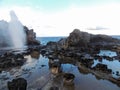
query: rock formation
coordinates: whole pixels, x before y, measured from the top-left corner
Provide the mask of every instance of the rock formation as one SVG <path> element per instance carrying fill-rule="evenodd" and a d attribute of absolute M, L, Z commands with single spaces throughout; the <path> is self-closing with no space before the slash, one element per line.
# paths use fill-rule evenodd
<path fill-rule="evenodd" d="M 93 74 L 98 78 L 110 80 L 110 81 L 116 83 L 119 87 L 120 83 L 119 79 L 115 79 L 112 75 L 112 69 L 109 69 L 107 66 L 107 65 L 99 63 L 97 64 L 93 67 L 91 66 L 94 64 L 94 60 L 96 59 L 102 62 L 103 59 L 110 60 L 115 60 L 112 58 L 117 58 L 119 61 L 120 57 L 120 40 L 110 37 L 112 36 L 102 35 L 96 35 L 90 34 L 86 32 L 83 32 L 78 29 L 74 29 L 74 30 L 67 38 L 63 38 L 57 42 L 48 42 L 46 46 L 45 46 L 40 50 L 41 54 L 46 56 L 50 59 L 54 60 L 57 59 L 61 61 L 59 62 L 65 61 L 63 62 L 69 61 L 67 62 L 72 62 L 72 60 L 74 64 L 77 65 L 80 71 L 89 74 L 87 73 L 91 73 Z M 100 51 L 101 50 L 112 50 L 118 53 L 116 57 L 102 56 L 98 55 Z M 120 73 L 116 72 L 117 75 Z"/>
<path fill-rule="evenodd" d="M 96 35 L 90 34 L 86 32 L 83 32 L 78 29 L 73 29 L 75 30 L 71 33 L 70 34 L 68 37 L 68 38 L 63 39 L 58 42 L 58 44 L 61 44 L 59 45 L 65 49 L 65 48 L 74 47 L 78 47 L 76 48 L 81 47 L 82 47 L 86 48 L 90 46 L 91 47 L 100 45 L 98 46 L 105 46 L 103 47 L 108 46 L 110 46 L 118 44 L 120 44 L 120 40 L 116 39 L 106 35 Z"/>
<path fill-rule="evenodd" d="M 23 78 L 16 78 L 18 79 L 13 79 L 12 82 L 8 81 L 7 86 L 8 84 L 8 89 L 11 90 L 27 90 L 27 80 L 26 80 Z"/>
<path fill-rule="evenodd" d="M 27 44 L 30 45 L 39 45 L 41 43 L 37 40 L 36 39 L 36 34 L 33 29 L 29 29 L 25 26 L 24 25 L 24 29 L 26 33 L 27 37 L 26 36 L 27 42 Z"/>

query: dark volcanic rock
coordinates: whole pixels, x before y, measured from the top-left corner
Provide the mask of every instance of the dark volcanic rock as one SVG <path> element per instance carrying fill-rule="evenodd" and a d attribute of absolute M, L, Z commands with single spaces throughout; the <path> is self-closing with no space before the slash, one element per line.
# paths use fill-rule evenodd
<path fill-rule="evenodd" d="M 7 86 L 9 90 L 27 90 L 27 81 L 23 78 L 16 78 L 18 79 L 13 79 L 12 82 L 8 81 Z"/>
<path fill-rule="evenodd" d="M 63 48 L 74 47 L 87 47 L 88 44 L 90 40 L 90 34 L 89 34 L 86 32 L 81 32 L 77 29 L 76 29 L 71 33 L 70 33 L 69 37 L 66 39 L 61 40 L 61 43 L 63 43 L 62 46 L 63 44 Z"/>
<path fill-rule="evenodd" d="M 30 45 L 40 45 L 40 43 L 37 39 L 36 41 L 36 34 L 33 29 L 30 29 L 30 30 L 25 26 L 24 25 L 24 29 L 26 33 L 27 38 L 26 36 L 27 40 L 27 44 Z"/>
<path fill-rule="evenodd" d="M 48 58 L 52 60 L 56 59 L 59 59 L 61 61 L 65 61 L 63 62 L 70 61 L 68 62 L 73 61 L 72 63 L 77 63 L 77 65 L 80 71 L 88 74 L 89 73 L 93 73 L 95 76 L 100 78 L 109 80 L 117 84 L 118 85 L 120 85 L 120 80 L 116 79 L 115 80 L 112 76 L 112 70 L 107 67 L 107 65 L 99 63 L 96 66 L 92 67 L 93 64 L 95 59 L 99 60 L 101 63 L 103 59 L 109 60 L 113 60 L 117 58 L 118 60 L 120 57 L 120 40 L 116 39 L 106 35 L 96 35 L 90 34 L 86 32 L 83 32 L 78 29 L 76 29 L 66 38 L 64 38 L 60 40 L 57 42 L 49 42 L 45 47 L 41 49 L 41 53 L 44 55 L 48 56 Z M 112 57 L 106 56 L 105 55 L 101 56 L 99 55 L 100 51 L 101 50 L 113 50 L 117 52 L 117 56 L 116 57 Z M 117 75 L 119 76 L 119 74 L 117 71 L 116 74 Z M 69 80 L 64 80 L 67 82 L 69 82 Z M 54 61 L 50 61 L 52 62 Z"/>
<path fill-rule="evenodd" d="M 75 75 L 71 73 L 65 73 L 63 76 L 63 81 L 65 85 L 72 85 L 73 83 L 73 81 L 75 77 Z"/>
<path fill-rule="evenodd" d="M 95 70 L 106 73 L 112 73 L 112 70 L 110 69 L 108 69 L 107 65 L 98 63 L 94 68 L 93 66 L 93 70 Z"/>
<path fill-rule="evenodd" d="M 19 66 L 23 65 L 26 60 L 25 59 L 23 55 L 21 54 L 15 54 L 7 52 L 8 53 L 6 53 L 0 57 L 0 69 L 3 69 L 12 67 Z"/>
<path fill-rule="evenodd" d="M 58 43 L 58 45 L 59 43 L 61 47 L 66 48 L 74 48 L 72 49 L 79 48 L 84 48 L 82 49 L 87 48 L 96 48 L 97 49 L 104 48 L 104 47 L 109 49 L 110 48 L 114 46 L 112 45 L 115 45 L 120 44 L 120 40 L 116 39 L 106 35 L 96 35 L 90 34 L 86 32 L 83 32 L 78 29 L 73 29 L 75 30 L 71 33 L 70 34 L 68 38 L 60 40 Z"/>

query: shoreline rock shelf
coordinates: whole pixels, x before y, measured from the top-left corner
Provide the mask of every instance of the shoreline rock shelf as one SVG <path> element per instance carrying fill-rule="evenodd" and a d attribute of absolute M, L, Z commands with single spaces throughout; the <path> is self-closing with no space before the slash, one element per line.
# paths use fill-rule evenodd
<path fill-rule="evenodd" d="M 27 42 L 29 46 L 26 52 L 20 53 L 21 54 L 8 53 L 8 52 L 1 55 L 0 56 L 0 69 L 1 71 L 5 68 L 13 67 L 21 65 L 23 65 L 26 60 L 24 57 L 24 55 L 31 55 L 31 57 L 36 58 L 38 59 L 40 54 L 41 54 L 44 56 L 48 57 L 49 61 L 49 67 L 52 69 L 50 69 L 53 74 L 57 75 L 62 72 L 61 67 L 61 65 L 60 67 L 62 61 L 66 62 L 73 62 L 71 63 L 77 66 L 79 71 L 87 74 L 90 73 L 94 74 L 97 78 L 104 79 L 108 80 L 116 84 L 120 87 L 120 77 L 118 78 L 114 78 L 112 75 L 112 70 L 107 67 L 107 65 L 99 63 L 92 67 L 93 64 L 95 59 L 101 61 L 102 63 L 102 59 L 113 61 L 115 58 L 120 59 L 120 51 L 116 48 L 119 48 L 120 46 L 120 40 L 112 38 L 112 37 L 104 35 L 93 35 L 86 32 L 82 32 L 77 29 L 76 29 L 66 38 L 64 38 L 57 42 L 50 42 L 46 44 L 48 45 L 40 45 L 40 43 L 35 39 L 36 37 L 35 32 L 34 34 L 33 30 L 30 30 L 26 27 L 24 27 L 28 37 L 27 38 Z M 115 51 L 117 54 L 117 56 L 109 57 L 111 56 L 102 55 L 104 56 L 99 55 L 100 51 L 101 50 L 108 50 Z M 73 82 L 74 76 L 72 76 L 73 78 L 72 80 Z M 119 74 L 119 72 L 115 72 L 118 74 Z M 66 80 L 65 84 L 67 82 Z M 66 77 L 69 78 L 71 77 Z M 60 62 L 57 62 L 58 61 Z"/>
<path fill-rule="evenodd" d="M 90 73 L 94 74 L 97 78 L 98 77 L 102 79 L 105 79 L 110 81 L 113 82 L 119 86 L 120 86 L 119 78 L 114 78 L 112 75 L 112 70 L 107 67 L 107 65 L 98 63 L 96 66 L 92 67 L 93 64 L 95 59 L 97 59 L 101 61 L 102 63 L 102 59 L 107 59 L 105 60 L 113 61 L 116 57 L 119 61 L 120 57 L 119 59 L 120 54 L 118 49 L 116 49 L 120 47 L 120 40 L 116 39 L 106 35 L 96 35 L 90 34 L 86 32 L 83 32 L 78 29 L 76 29 L 66 38 L 64 38 L 57 42 L 48 42 L 46 46 L 43 46 L 45 47 L 41 49 L 42 54 L 44 51 L 44 55 L 49 56 L 53 59 L 58 59 L 64 61 L 66 60 L 64 58 L 71 60 L 75 60 L 74 61 L 75 64 L 77 61 L 77 66 L 80 68 L 78 69 L 84 71 L 82 72 Z M 111 56 L 103 55 L 104 56 L 99 55 L 100 51 L 101 50 L 108 50 L 113 51 L 117 53 L 117 56 L 109 57 Z M 84 69 L 85 68 L 87 69 Z"/>

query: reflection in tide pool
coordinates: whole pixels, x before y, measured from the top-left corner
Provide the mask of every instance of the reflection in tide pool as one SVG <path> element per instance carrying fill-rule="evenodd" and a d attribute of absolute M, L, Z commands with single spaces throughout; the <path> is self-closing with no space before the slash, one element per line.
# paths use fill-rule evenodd
<path fill-rule="evenodd" d="M 84 75 L 78 68 L 77 63 L 76 65 L 74 61 L 74 64 L 70 63 L 70 61 L 68 60 L 69 62 L 62 62 L 61 60 L 61 63 L 62 73 L 54 78 L 52 74 L 51 74 L 49 66 L 49 59 L 41 55 L 40 54 L 39 59 L 32 58 L 31 55 L 27 55 L 29 56 L 25 56 L 25 57 L 27 60 L 25 64 L 23 66 L 12 69 L 9 71 L 8 69 L 9 75 L 10 73 L 9 79 L 5 80 L 2 81 L 2 83 L 0 83 L 0 90 L 7 90 L 6 83 L 8 81 L 12 80 L 14 78 L 18 77 L 22 77 L 26 79 L 28 83 L 27 90 L 50 90 L 50 86 L 51 87 L 55 86 L 59 88 L 59 90 L 120 90 L 120 87 L 106 80 L 98 79 L 93 75 L 89 73 L 87 74 L 84 73 Z M 75 75 L 74 84 L 69 86 L 64 85 L 63 83 L 62 74 L 64 73 L 71 73 Z M 103 63 L 109 63 L 103 60 L 102 64 Z M 117 61 L 116 63 L 118 63 Z M 0 80 L 1 81 L 1 78 Z"/>
<path fill-rule="evenodd" d="M 117 53 L 112 51 L 106 50 L 100 50 L 100 53 L 97 55 L 103 56 L 107 56 L 112 57 L 117 56 Z"/>
<path fill-rule="evenodd" d="M 120 64 L 119 60 L 114 60 L 116 59 L 112 60 L 109 60 L 102 58 L 102 60 L 94 60 L 94 64 L 91 66 L 93 67 L 97 65 L 99 63 L 107 65 L 108 69 L 111 69 L 112 71 L 112 73 L 113 77 L 118 78 L 120 77 Z M 101 50 L 99 54 L 97 55 L 103 56 L 107 56 L 112 57 L 117 56 L 117 53 L 112 51 L 106 50 Z M 119 74 L 116 74 L 117 71 Z"/>
<path fill-rule="evenodd" d="M 93 67 L 97 65 L 99 63 L 107 65 L 108 69 L 111 69 L 112 71 L 113 78 L 114 77 L 119 78 L 120 76 L 118 75 L 116 75 L 117 70 L 120 74 L 120 62 L 117 60 L 110 61 L 105 59 L 102 59 L 102 61 L 96 60 L 94 60 L 94 64 L 91 66 Z"/>

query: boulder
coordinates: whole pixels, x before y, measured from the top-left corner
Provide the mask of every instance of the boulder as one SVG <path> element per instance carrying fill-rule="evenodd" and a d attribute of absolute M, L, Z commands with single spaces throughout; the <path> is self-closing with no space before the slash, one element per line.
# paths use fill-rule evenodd
<path fill-rule="evenodd" d="M 14 79 L 10 82 L 9 80 L 7 84 L 8 90 L 27 90 L 27 81 L 23 78 L 16 78 L 18 79 Z"/>
<path fill-rule="evenodd" d="M 73 29 L 75 30 L 71 33 L 70 34 L 68 38 L 66 39 L 65 43 L 66 47 L 81 47 L 79 46 L 83 47 L 86 47 L 90 41 L 90 34 L 89 34 L 86 32 L 82 32 L 78 29 Z"/>
<path fill-rule="evenodd" d="M 95 70 L 105 73 L 111 74 L 112 72 L 112 70 L 110 69 L 108 69 L 107 65 L 99 63 L 94 67 L 93 66 L 93 70 Z"/>
<path fill-rule="evenodd" d="M 65 73 L 63 76 L 63 81 L 65 85 L 70 85 L 74 84 L 73 81 L 75 77 L 74 74 L 70 73 Z"/>

